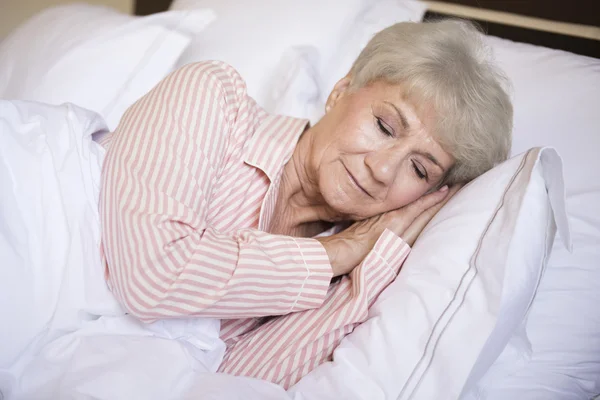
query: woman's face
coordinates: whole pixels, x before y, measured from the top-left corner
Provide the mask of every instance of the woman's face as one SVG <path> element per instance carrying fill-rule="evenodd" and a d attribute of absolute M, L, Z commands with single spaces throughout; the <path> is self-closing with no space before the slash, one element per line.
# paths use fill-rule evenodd
<path fill-rule="evenodd" d="M 359 220 L 402 207 L 416 200 L 440 182 L 454 162 L 454 158 L 436 142 L 430 133 L 431 119 L 425 106 L 418 110 L 403 98 L 401 86 L 378 82 L 352 92 L 347 91 L 349 79 L 345 78 L 337 84 L 328 101 L 326 115 L 315 125 L 312 145 L 311 164 L 315 168 L 320 192 L 327 204 L 344 218 Z"/>

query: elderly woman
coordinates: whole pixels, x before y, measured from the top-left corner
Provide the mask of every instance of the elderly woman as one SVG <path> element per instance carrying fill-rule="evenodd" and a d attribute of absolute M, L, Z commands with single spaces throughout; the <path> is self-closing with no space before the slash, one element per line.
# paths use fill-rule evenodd
<path fill-rule="evenodd" d="M 387 28 L 373 38 L 329 96 L 323 118 L 312 127 L 305 120 L 268 114 L 248 97 L 243 80 L 232 67 L 216 61 L 188 65 L 174 72 L 128 110 L 116 131 L 103 143 L 108 149 L 104 166 L 101 204 L 103 251 L 108 282 L 117 298 L 131 314 L 146 322 L 173 317 L 222 318 L 221 337 L 228 346 L 220 371 L 266 379 L 289 387 L 318 365 L 328 360 L 341 339 L 367 318 L 368 309 L 381 291 L 395 278 L 417 235 L 459 184 L 475 178 L 508 156 L 513 111 L 497 70 L 487 61 L 479 33 L 468 24 L 450 21 L 423 24 L 403 23 Z"/>

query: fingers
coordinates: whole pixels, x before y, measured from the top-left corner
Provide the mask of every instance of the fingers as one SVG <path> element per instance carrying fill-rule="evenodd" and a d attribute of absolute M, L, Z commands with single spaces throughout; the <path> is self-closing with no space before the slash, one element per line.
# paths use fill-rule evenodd
<path fill-rule="evenodd" d="M 416 218 L 424 212 L 442 201 L 448 194 L 448 187 L 445 186 L 437 191 L 424 196 L 416 200 L 405 207 L 386 213 L 387 227 L 398 235 L 402 236 L 407 228 L 413 223 Z"/>
<path fill-rule="evenodd" d="M 453 185 L 448 191 L 446 195 L 443 199 L 426 210 L 422 213 L 421 214 L 421 215 L 425 214 L 427 217 L 428 215 L 430 220 L 456 193 L 462 186 L 463 185 Z"/>
<path fill-rule="evenodd" d="M 404 232 L 401 236 L 404 241 L 410 246 L 413 246 L 417 238 L 420 234 L 424 228 L 435 214 L 431 215 L 423 213 L 418 216 Z"/>
<path fill-rule="evenodd" d="M 408 228 L 407 228 L 402 236 L 402 237 L 411 247 L 425 227 L 437 213 L 463 185 L 455 185 L 449 189 L 447 194 L 442 200 L 430 207 L 415 218 Z"/>
<path fill-rule="evenodd" d="M 453 196 L 462 188 L 463 184 L 457 184 L 450 187 L 446 196 L 439 202 L 432 207 L 437 208 L 437 210 L 441 209 Z"/>
<path fill-rule="evenodd" d="M 426 210 L 434 206 L 442 201 L 447 197 L 449 189 L 447 185 L 445 185 L 438 190 L 434 192 L 421 197 L 405 207 L 406 216 L 411 218 L 415 218 Z"/>

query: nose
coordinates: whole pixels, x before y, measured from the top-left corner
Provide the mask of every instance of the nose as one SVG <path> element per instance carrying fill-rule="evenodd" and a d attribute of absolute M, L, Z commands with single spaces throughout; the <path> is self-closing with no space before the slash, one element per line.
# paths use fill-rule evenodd
<path fill-rule="evenodd" d="M 370 171 L 373 178 L 384 186 L 390 186 L 394 181 L 399 171 L 405 152 L 397 147 L 394 148 L 382 149 L 368 153 L 364 160 L 365 164 Z"/>

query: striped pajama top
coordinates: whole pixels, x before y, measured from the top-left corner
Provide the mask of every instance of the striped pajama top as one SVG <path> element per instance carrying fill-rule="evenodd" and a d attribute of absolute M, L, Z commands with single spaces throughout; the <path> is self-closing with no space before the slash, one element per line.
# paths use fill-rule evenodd
<path fill-rule="evenodd" d="M 317 366 L 329 359 L 342 338 L 367 319 L 368 309 L 381 291 L 394 279 L 409 251 L 408 244 L 387 229 L 363 262 L 350 274 L 332 282 L 332 271 L 326 251 L 316 239 L 269 234 L 282 171 L 307 124 L 306 120 L 268 114 L 248 96 L 244 82 L 233 68 L 221 62 L 211 61 L 187 65 L 171 74 L 127 110 L 116 130 L 102 139 L 107 151 L 103 166 L 100 211 L 102 227 L 102 252 L 108 284 L 116 297 L 130 314 L 146 322 L 173 317 L 209 317 L 222 319 L 221 336 L 228 347 L 219 371 L 265 379 L 289 387 Z"/>

